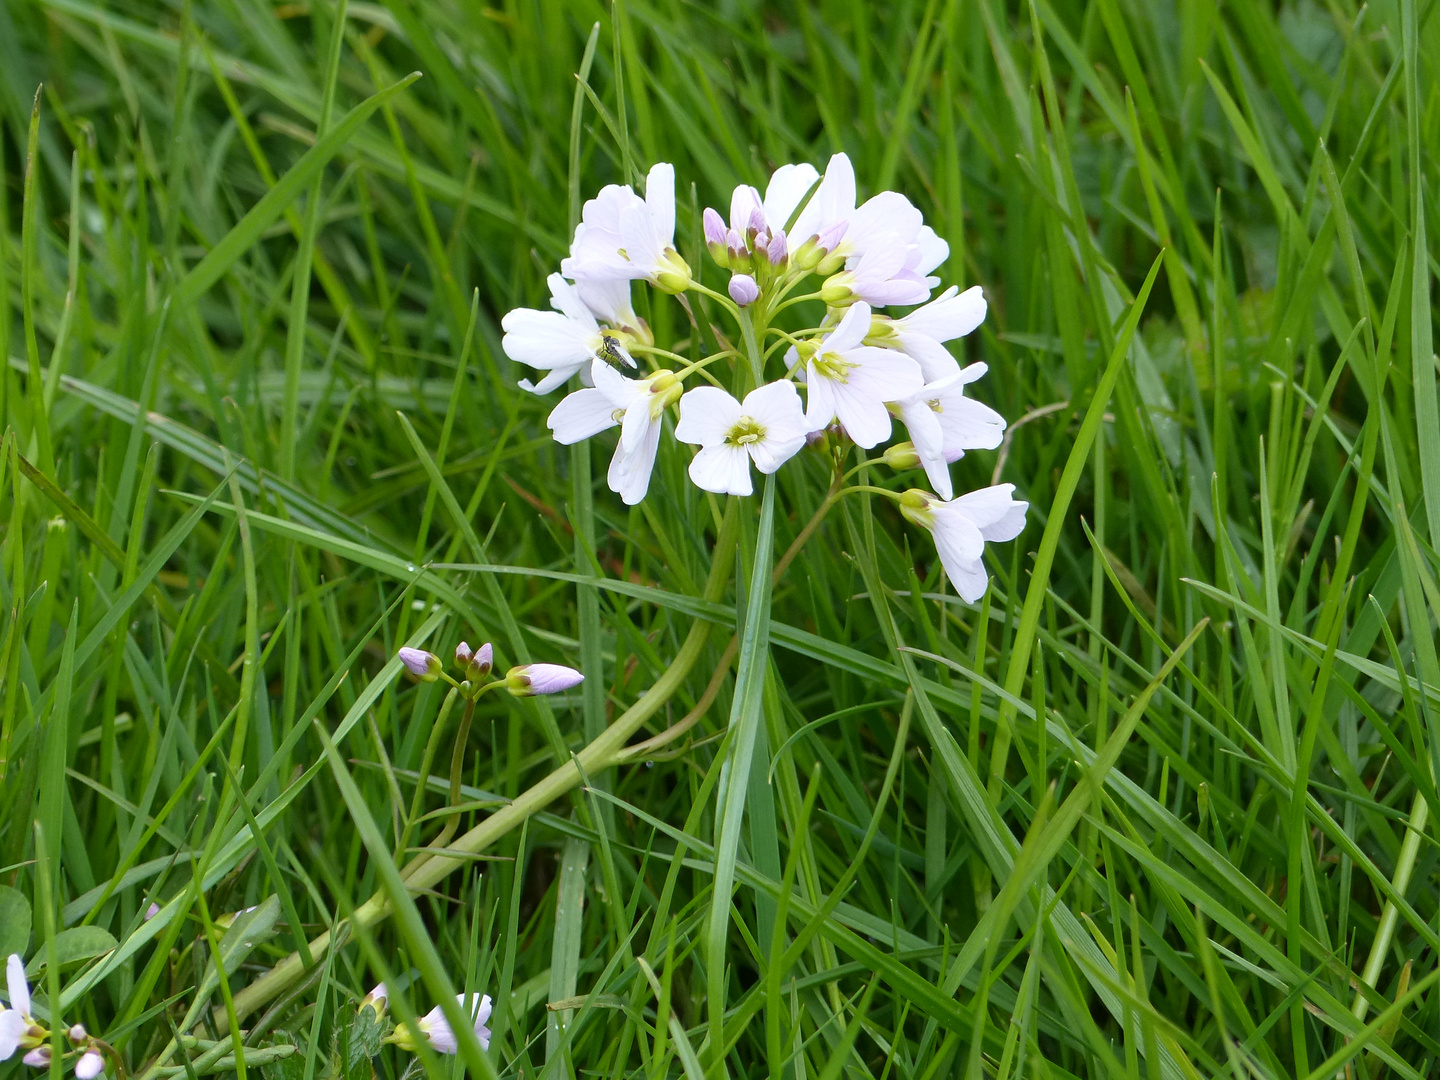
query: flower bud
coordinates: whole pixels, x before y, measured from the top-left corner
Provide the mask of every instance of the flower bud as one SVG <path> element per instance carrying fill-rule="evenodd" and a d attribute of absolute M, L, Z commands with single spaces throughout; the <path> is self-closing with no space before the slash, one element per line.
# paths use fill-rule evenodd
<path fill-rule="evenodd" d="M 723 268 L 728 266 L 728 252 L 726 242 L 727 231 L 723 218 L 712 208 L 706 208 L 702 216 L 703 227 L 707 248 L 715 262 Z"/>
<path fill-rule="evenodd" d="M 477 682 L 489 674 L 493 665 L 493 649 L 492 644 L 487 642 L 476 651 L 468 664 L 466 672 L 467 679 Z"/>
<path fill-rule="evenodd" d="M 933 517 L 931 506 L 938 501 L 933 495 L 920 489 L 911 488 L 901 494 L 899 504 L 902 515 L 908 520 L 923 527 L 929 527 Z"/>
<path fill-rule="evenodd" d="M 752 263 L 748 246 L 744 237 L 741 233 L 732 228 L 727 231 L 726 236 L 727 260 L 725 265 L 729 268 L 736 270 L 748 270 Z"/>
<path fill-rule="evenodd" d="M 784 230 L 780 229 L 773 234 L 767 249 L 767 253 L 770 263 L 778 268 L 784 266 L 788 258 L 788 240 Z"/>
<path fill-rule="evenodd" d="M 100 1053 L 93 1050 L 87 1050 L 77 1061 L 74 1069 L 76 1080 L 94 1080 L 104 1072 L 104 1060 Z"/>
<path fill-rule="evenodd" d="M 454 656 L 455 665 L 462 670 L 467 667 L 473 656 L 473 652 L 466 642 L 462 641 L 457 645 Z"/>
<path fill-rule="evenodd" d="M 41 1045 L 25 1054 L 22 1060 L 24 1064 L 37 1068 L 48 1068 L 51 1058 L 51 1049 L 49 1045 Z"/>
<path fill-rule="evenodd" d="M 916 468 L 920 465 L 921 460 L 912 441 L 906 441 L 889 446 L 881 456 L 881 461 L 886 465 L 895 470 L 904 470 Z"/>
<path fill-rule="evenodd" d="M 148 921 L 160 913 L 161 908 L 157 902 L 151 902 L 147 909 L 144 917 L 146 921 Z"/>
<path fill-rule="evenodd" d="M 851 287 L 854 279 L 853 275 L 847 272 L 839 272 L 829 276 L 822 286 L 819 292 L 820 299 L 830 306 L 847 305 L 854 300 L 855 295 Z"/>
<path fill-rule="evenodd" d="M 760 292 L 758 285 L 753 277 L 748 274 L 737 273 L 732 275 L 728 287 L 729 296 L 741 307 L 747 307 L 758 299 Z"/>
<path fill-rule="evenodd" d="M 360 1002 L 359 1009 L 370 1008 L 377 1017 L 382 1017 L 386 1013 L 388 1002 L 388 992 L 386 987 L 383 983 L 374 987 Z"/>
<path fill-rule="evenodd" d="M 505 677 L 506 689 L 514 696 L 519 697 L 543 695 L 565 691 L 581 683 L 584 678 L 583 674 L 574 669 L 560 665 L 539 663 L 512 667 Z"/>
<path fill-rule="evenodd" d="M 67 1031 L 67 1036 L 72 1043 L 78 1045 L 86 1042 L 88 1038 L 88 1034 L 82 1023 L 76 1023 Z"/>
<path fill-rule="evenodd" d="M 764 212 L 760 207 L 753 207 L 745 231 L 747 245 L 753 248 L 756 237 L 765 232 L 767 228 Z"/>
<path fill-rule="evenodd" d="M 443 665 L 439 657 L 424 650 L 403 647 L 398 651 L 398 656 L 404 666 L 421 681 L 432 682 L 438 679 L 443 669 Z"/>
<path fill-rule="evenodd" d="M 830 448 L 830 440 L 828 431 L 823 428 L 817 430 L 811 431 L 806 434 L 805 439 L 807 447 L 817 448 L 822 452 L 828 452 Z"/>
<path fill-rule="evenodd" d="M 665 268 L 658 273 L 653 281 L 656 287 L 665 292 L 675 294 L 683 292 L 690 287 L 692 280 L 689 266 L 681 256 L 673 249 L 667 249 L 664 258 Z"/>

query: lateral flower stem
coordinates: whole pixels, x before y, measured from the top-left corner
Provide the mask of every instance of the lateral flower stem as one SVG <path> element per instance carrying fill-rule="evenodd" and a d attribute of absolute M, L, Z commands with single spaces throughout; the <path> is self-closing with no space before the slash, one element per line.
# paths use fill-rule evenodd
<path fill-rule="evenodd" d="M 863 492 L 882 495 L 898 503 L 902 500 L 902 494 L 872 485 L 853 485 L 848 487 L 841 488 L 837 493 L 836 498 L 852 493 Z M 873 464 L 872 461 L 865 464 Z"/>
<path fill-rule="evenodd" d="M 717 360 L 730 357 L 737 357 L 741 355 L 737 350 L 724 350 L 718 353 L 703 357 L 695 361 L 686 361 L 685 365 L 675 371 L 676 380 L 682 380 L 691 373 L 703 373 L 708 366 Z"/>
<path fill-rule="evenodd" d="M 640 344 L 630 346 L 630 353 L 659 356 L 681 363 L 689 363 L 689 358 L 667 349 L 655 346 Z M 705 360 L 710 360 L 716 357 L 706 357 Z M 725 354 L 719 353 L 717 357 Z"/>
<path fill-rule="evenodd" d="M 712 289 L 699 282 L 691 280 L 690 289 L 705 294 L 719 303 L 727 309 L 733 317 L 739 320 L 742 309 L 727 295 Z"/>

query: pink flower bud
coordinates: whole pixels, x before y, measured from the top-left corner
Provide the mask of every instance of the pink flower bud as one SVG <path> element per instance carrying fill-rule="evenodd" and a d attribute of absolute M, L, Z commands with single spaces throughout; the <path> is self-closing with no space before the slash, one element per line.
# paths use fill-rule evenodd
<path fill-rule="evenodd" d="M 732 275 L 728 288 L 729 295 L 740 307 L 745 307 L 753 303 L 759 297 L 759 286 L 751 275 L 738 273 Z"/>
<path fill-rule="evenodd" d="M 788 246 L 786 234 L 782 228 L 772 236 L 767 249 L 767 253 L 771 263 L 776 266 L 784 265 L 788 255 Z"/>
<path fill-rule="evenodd" d="M 144 917 L 146 921 L 148 921 L 158 915 L 161 909 L 158 903 L 152 902 L 147 909 Z"/>
<path fill-rule="evenodd" d="M 706 208 L 702 216 L 704 232 L 707 245 L 719 245 L 723 246 L 726 242 L 726 226 L 724 220 L 718 212 L 711 208 Z"/>
<path fill-rule="evenodd" d="M 42 1045 L 28 1052 L 22 1059 L 23 1063 L 35 1068 L 48 1068 L 51 1058 L 51 1048 L 47 1045 Z"/>
<path fill-rule="evenodd" d="M 434 681 L 438 678 L 443 666 L 439 658 L 433 654 L 423 650 L 406 647 L 402 647 L 398 652 L 398 656 L 404 666 L 414 675 L 423 681 Z"/>
<path fill-rule="evenodd" d="M 464 668 L 469 664 L 473 656 L 473 652 L 466 642 L 462 641 L 457 645 L 454 656 L 454 660 L 457 667 Z"/>
<path fill-rule="evenodd" d="M 551 694 L 567 690 L 581 683 L 584 679 L 583 674 L 575 669 L 560 665 L 539 663 L 519 666 L 510 669 L 505 678 L 506 688 L 514 696 L 519 697 Z"/>
<path fill-rule="evenodd" d="M 94 1080 L 102 1074 L 104 1069 L 104 1058 L 98 1053 L 92 1050 L 86 1052 L 80 1057 L 75 1066 L 75 1075 L 78 1080 Z"/>
<path fill-rule="evenodd" d="M 473 680 L 483 678 L 489 674 L 493 665 L 493 649 L 492 644 L 487 642 L 478 649 L 474 654 L 467 669 L 467 677 Z"/>

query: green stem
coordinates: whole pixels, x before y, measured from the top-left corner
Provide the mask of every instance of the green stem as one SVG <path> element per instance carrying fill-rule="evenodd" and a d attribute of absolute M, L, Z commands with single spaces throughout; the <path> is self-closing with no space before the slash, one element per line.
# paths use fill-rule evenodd
<path fill-rule="evenodd" d="M 1409 821 L 1392 881 L 1396 894 L 1403 896 L 1407 890 L 1416 862 L 1428 818 L 1429 806 L 1422 793 L 1416 792 Z M 1386 901 L 1361 980 L 1368 986 L 1375 989 L 1392 943 L 1398 920 L 1399 912 L 1393 900 Z M 1363 1022 L 1368 1009 L 1368 1002 L 1362 993 L 1357 992 L 1352 1009 L 1354 1016 Z"/>
<path fill-rule="evenodd" d="M 750 365 L 752 380 L 752 388 L 762 385 L 764 381 L 764 357 L 758 343 L 765 330 L 765 326 L 760 326 L 757 334 L 757 325 L 749 310 L 739 311 L 738 319 L 745 348 L 745 353 Z"/>
<path fill-rule="evenodd" d="M 453 748 L 450 775 L 449 807 L 455 807 L 460 804 L 461 787 L 464 757 L 476 705 L 476 698 L 472 697 L 467 700 Z M 429 846 L 436 849 L 442 849 L 446 847 L 458 828 L 460 816 L 459 812 L 453 812 L 448 818 L 441 832 Z"/>
<path fill-rule="evenodd" d="M 429 889 L 456 870 L 473 864 L 466 856 L 479 853 L 580 784 L 584 776 L 592 777 L 618 763 L 630 738 L 675 695 L 697 663 L 710 636 L 711 624 L 699 619 L 692 626 L 674 660 L 648 691 L 589 745 L 508 804 L 454 841 L 446 853 L 414 861 L 402 872 L 411 891 Z M 242 1019 L 286 990 L 305 974 L 299 954 L 293 953 L 234 997 L 236 1015 Z M 703 599 L 713 603 L 720 600 L 728 583 L 736 549 L 740 500 L 730 499 L 715 545 Z M 355 910 L 351 921 L 365 928 L 391 914 L 390 902 L 382 890 Z M 311 942 L 311 952 L 317 955 L 329 947 L 331 933 L 327 930 Z M 223 1012 L 214 1019 L 222 1030 L 229 1024 Z"/>
<path fill-rule="evenodd" d="M 409 838 L 420 816 L 429 775 L 452 708 L 459 695 L 459 688 L 454 688 L 446 696 L 435 721 L 422 756 L 419 777 L 395 856 L 398 865 L 408 848 Z"/>

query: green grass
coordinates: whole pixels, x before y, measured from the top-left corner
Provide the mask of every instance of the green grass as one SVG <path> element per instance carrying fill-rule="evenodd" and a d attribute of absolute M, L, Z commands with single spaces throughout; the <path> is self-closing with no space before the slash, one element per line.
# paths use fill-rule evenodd
<path fill-rule="evenodd" d="M 0 523 L 0 950 L 30 962 L 39 1014 L 82 1023 L 142 1080 L 224 1073 L 275 1080 L 381 1076 L 658 1077 L 1432 1077 L 1440 1074 L 1440 656 L 1440 440 L 1431 279 L 1440 268 L 1440 22 L 1433 2 L 1117 0 L 736 3 L 404 0 L 278 4 L 264 0 L 5 0 L 0 5 Z M 725 281 L 704 254 L 698 214 L 786 161 L 823 162 L 845 149 L 866 192 L 901 189 L 952 247 L 945 282 L 985 286 L 991 315 L 956 353 L 991 365 L 979 394 L 1012 421 L 1001 452 L 971 452 L 954 470 L 960 490 L 1012 481 L 1032 508 L 1020 539 L 990 548 L 991 592 L 967 606 L 945 585 L 929 538 L 867 494 L 839 501 L 770 590 L 769 574 L 826 497 L 827 462 L 806 453 L 729 510 L 685 481 L 689 452 L 667 442 L 647 501 L 627 510 L 603 481 L 610 445 L 558 447 L 498 343 L 503 312 L 541 301 L 584 197 L 674 161 L 681 251 L 712 288 Z M 579 665 L 590 679 L 561 699 L 481 700 L 471 728 L 458 833 L 445 854 L 411 861 L 439 829 L 449 787 L 443 748 L 417 786 L 445 689 L 406 678 L 393 654 L 406 641 L 447 655 L 458 640 L 494 640 L 499 667 L 530 659 Z M 384 977 L 400 1022 L 471 990 L 496 998 L 490 1051 L 467 1039 L 453 1060 L 388 1048 L 361 997 Z M 652 291 L 646 315 L 662 343 L 690 334 L 684 309 Z M 693 713 L 694 725 L 668 746 L 624 753 Z M 906 488 L 919 476 L 872 469 L 869 483 Z"/>

